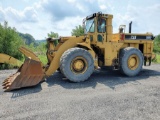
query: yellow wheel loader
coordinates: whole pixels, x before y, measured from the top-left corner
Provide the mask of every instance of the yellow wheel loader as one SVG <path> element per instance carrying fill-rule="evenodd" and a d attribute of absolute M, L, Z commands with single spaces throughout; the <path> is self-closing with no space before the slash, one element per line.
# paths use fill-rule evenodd
<path fill-rule="evenodd" d="M 27 58 L 23 64 L 15 74 L 4 80 L 3 84 L 5 91 L 8 91 L 21 88 L 23 87 L 27 87 L 36 85 L 47 77 L 53 74 L 56 70 L 60 70 L 63 75 L 69 80 L 75 82 L 79 82 L 87 80 L 91 75 L 95 69 L 104 66 L 113 66 L 114 69 L 118 69 L 124 74 L 128 76 L 136 76 L 141 71 L 143 64 L 146 65 L 147 60 L 151 65 L 151 60 L 154 56 L 153 52 L 153 36 L 151 33 L 141 34 L 131 33 L 131 24 L 130 22 L 129 33 L 125 33 L 125 25 L 120 25 L 118 33 L 112 33 L 112 21 L 113 15 L 109 14 L 105 14 L 98 12 L 99 13 L 94 13 L 88 16 L 83 20 L 83 24 L 85 33 L 84 36 L 61 37 L 59 38 L 47 38 L 48 49 L 46 53 L 49 62 L 45 65 L 42 64 L 39 59 L 34 53 L 27 49 L 23 47 L 20 48 L 20 50 Z M 58 40 L 58 45 L 54 45 L 54 41 Z"/>

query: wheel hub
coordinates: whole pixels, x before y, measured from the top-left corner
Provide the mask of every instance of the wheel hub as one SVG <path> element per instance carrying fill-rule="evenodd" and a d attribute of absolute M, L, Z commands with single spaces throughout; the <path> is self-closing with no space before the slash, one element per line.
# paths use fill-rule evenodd
<path fill-rule="evenodd" d="M 82 70 L 84 68 L 84 64 L 82 60 L 76 60 L 73 64 L 74 69 L 78 71 Z"/>
<path fill-rule="evenodd" d="M 131 55 L 128 60 L 128 67 L 132 70 L 134 70 L 138 67 L 139 63 L 139 59 L 137 55 Z"/>
<path fill-rule="evenodd" d="M 71 63 L 71 68 L 72 72 L 77 73 L 75 74 L 84 73 L 86 71 L 87 67 L 87 62 L 85 58 L 81 57 L 77 57 L 73 59 Z"/>

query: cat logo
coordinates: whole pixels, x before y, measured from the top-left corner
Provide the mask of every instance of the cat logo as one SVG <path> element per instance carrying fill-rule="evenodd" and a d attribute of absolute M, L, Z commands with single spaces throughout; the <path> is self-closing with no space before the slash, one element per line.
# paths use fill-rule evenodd
<path fill-rule="evenodd" d="M 131 36 L 131 39 L 136 39 L 136 36 Z"/>

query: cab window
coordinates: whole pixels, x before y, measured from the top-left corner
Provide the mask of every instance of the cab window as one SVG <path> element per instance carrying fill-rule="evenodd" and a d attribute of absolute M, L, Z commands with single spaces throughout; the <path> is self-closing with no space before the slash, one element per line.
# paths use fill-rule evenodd
<path fill-rule="evenodd" d="M 99 17 L 98 21 L 97 25 L 98 23 L 98 28 L 97 28 L 99 33 L 107 32 L 106 31 L 106 20 L 104 18 L 100 18 Z"/>

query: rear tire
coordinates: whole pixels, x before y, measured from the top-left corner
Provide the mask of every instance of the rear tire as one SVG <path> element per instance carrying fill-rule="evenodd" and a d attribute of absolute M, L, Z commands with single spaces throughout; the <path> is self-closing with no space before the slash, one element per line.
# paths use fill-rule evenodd
<path fill-rule="evenodd" d="M 142 69 L 144 59 L 143 56 L 142 52 L 138 49 L 132 47 L 128 47 L 123 49 L 122 50 L 121 48 L 119 57 L 120 69 L 121 73 L 122 73 L 128 76 L 136 76 Z"/>
<path fill-rule="evenodd" d="M 75 47 L 75 48 L 68 49 L 66 52 L 64 52 L 61 58 L 60 63 L 60 68 L 62 71 L 65 77 L 69 79 L 70 81 L 75 82 L 79 82 L 87 80 L 93 72 L 94 70 L 94 63 L 93 59 L 91 55 L 87 50 L 80 48 Z"/>

